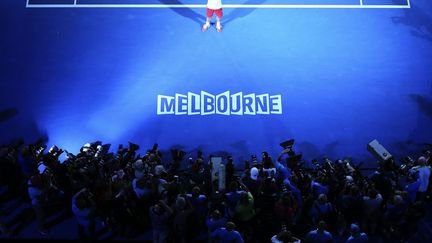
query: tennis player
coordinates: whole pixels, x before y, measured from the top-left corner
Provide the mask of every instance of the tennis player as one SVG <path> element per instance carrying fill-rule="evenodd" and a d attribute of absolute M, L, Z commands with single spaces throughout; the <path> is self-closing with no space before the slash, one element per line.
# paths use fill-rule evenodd
<path fill-rule="evenodd" d="M 221 0 L 207 0 L 206 17 L 206 23 L 203 25 L 202 30 L 204 33 L 210 26 L 210 20 L 215 13 L 217 22 L 216 27 L 218 32 L 222 32 L 222 27 L 220 21 L 223 15 L 222 7 L 222 3 Z"/>

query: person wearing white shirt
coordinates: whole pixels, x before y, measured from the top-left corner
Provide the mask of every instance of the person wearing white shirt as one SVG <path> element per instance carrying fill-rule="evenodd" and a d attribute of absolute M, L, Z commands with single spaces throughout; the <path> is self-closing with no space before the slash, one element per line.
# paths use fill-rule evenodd
<path fill-rule="evenodd" d="M 286 242 L 295 243 L 299 243 L 301 242 L 300 239 L 297 238 L 292 236 L 291 232 L 286 230 L 284 230 L 279 233 L 279 234 L 272 236 L 271 241 L 273 243 L 282 243 Z"/>
<path fill-rule="evenodd" d="M 206 13 L 206 23 L 203 25 L 202 30 L 204 33 L 210 26 L 210 21 L 213 15 L 215 14 L 216 16 L 217 23 L 216 27 L 218 32 L 222 32 L 222 27 L 220 21 L 223 15 L 222 7 L 222 3 L 221 0 L 208 0 L 207 4 Z"/>
<path fill-rule="evenodd" d="M 414 170 L 418 172 L 418 176 L 420 183 L 420 185 L 418 191 L 420 200 L 424 200 L 424 198 L 426 195 L 428 189 L 430 176 L 431 172 L 431 167 L 427 165 L 427 159 L 423 156 L 422 156 L 418 158 L 418 166 L 413 168 Z"/>

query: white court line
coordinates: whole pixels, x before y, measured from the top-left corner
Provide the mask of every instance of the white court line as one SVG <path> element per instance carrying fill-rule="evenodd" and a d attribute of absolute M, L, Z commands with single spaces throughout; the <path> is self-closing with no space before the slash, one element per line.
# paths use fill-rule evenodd
<path fill-rule="evenodd" d="M 360 5 L 363 5 L 363 0 L 360 0 Z"/>
<path fill-rule="evenodd" d="M 410 8 L 409 0 L 407 5 L 302 5 L 270 4 L 227 4 L 223 5 L 223 8 L 245 8 L 278 9 L 405 9 Z M 206 8 L 206 4 L 29 4 L 27 0 L 26 8 Z"/>

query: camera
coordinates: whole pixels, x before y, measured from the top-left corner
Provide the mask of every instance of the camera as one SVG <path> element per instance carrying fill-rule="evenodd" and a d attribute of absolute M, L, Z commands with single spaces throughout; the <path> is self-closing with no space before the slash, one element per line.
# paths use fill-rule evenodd
<path fill-rule="evenodd" d="M 42 145 L 44 146 L 41 146 L 35 150 L 37 156 L 41 155 L 41 153 L 42 155 L 47 146 L 46 145 Z"/>
<path fill-rule="evenodd" d="M 158 149 L 158 143 L 154 143 L 154 144 L 151 151 L 154 152 L 156 152 Z"/>
<path fill-rule="evenodd" d="M 66 155 L 68 159 L 71 159 L 73 160 L 77 157 L 75 155 L 71 153 L 66 150 L 65 151 Z"/>
<path fill-rule="evenodd" d="M 48 153 L 54 156 L 55 157 L 57 157 L 61 155 L 64 151 L 61 149 L 60 149 L 55 145 L 53 146 L 49 149 Z"/>
<path fill-rule="evenodd" d="M 294 144 L 295 140 L 294 139 L 290 139 L 286 141 L 280 143 L 280 146 L 284 149 L 288 149 L 292 148 L 292 147 Z"/>
<path fill-rule="evenodd" d="M 135 144 L 131 142 L 127 142 L 129 143 L 129 150 L 127 151 L 132 152 L 134 152 L 138 150 L 140 148 L 139 145 Z"/>
<path fill-rule="evenodd" d="M 315 158 L 311 160 L 312 164 L 317 168 L 320 168 L 320 165 L 317 159 Z"/>
<path fill-rule="evenodd" d="M 410 169 L 415 166 L 415 161 L 409 156 L 407 156 L 400 159 L 401 165 L 399 167 L 399 172 L 403 175 L 407 175 Z"/>
<path fill-rule="evenodd" d="M 289 168 L 293 168 L 298 167 L 301 162 L 302 158 L 302 154 L 296 154 L 292 148 L 295 142 L 295 140 L 294 139 L 290 139 L 286 141 L 280 143 L 280 146 L 285 150 L 282 152 L 286 152 L 288 154 L 288 158 L 286 160 L 287 165 Z"/>
<path fill-rule="evenodd" d="M 80 150 L 81 153 L 84 153 L 89 155 L 93 153 L 94 152 L 92 147 L 90 143 L 87 143 L 83 145 Z"/>

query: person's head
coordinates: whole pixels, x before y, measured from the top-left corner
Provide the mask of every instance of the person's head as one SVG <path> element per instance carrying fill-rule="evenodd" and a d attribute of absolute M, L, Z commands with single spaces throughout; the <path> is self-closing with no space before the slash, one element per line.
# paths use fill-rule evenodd
<path fill-rule="evenodd" d="M 393 199 L 394 205 L 395 205 L 397 206 L 402 204 L 403 203 L 403 199 L 401 195 L 395 195 Z"/>
<path fill-rule="evenodd" d="M 320 232 L 324 232 L 326 228 L 326 224 L 325 221 L 321 220 L 320 222 L 319 220 L 318 227 L 318 231 Z"/>
<path fill-rule="evenodd" d="M 286 230 L 282 230 L 281 232 L 276 235 L 278 236 L 276 236 L 279 241 L 284 242 L 291 242 L 292 238 L 292 233 L 290 231 Z"/>
<path fill-rule="evenodd" d="M 353 177 L 349 175 L 345 176 L 345 181 L 347 185 L 352 185 L 354 182 Z"/>
<path fill-rule="evenodd" d="M 406 191 L 402 191 L 401 190 L 400 195 L 404 201 L 407 200 L 408 200 L 409 196 L 408 192 Z"/>
<path fill-rule="evenodd" d="M 148 156 L 149 161 L 154 162 L 158 161 L 157 160 L 157 157 L 155 153 L 151 151 L 149 151 Z"/>
<path fill-rule="evenodd" d="M 358 224 L 352 223 L 350 227 L 350 231 L 352 236 L 355 238 L 359 237 L 361 233 L 360 230 L 359 226 L 357 225 Z"/>
<path fill-rule="evenodd" d="M 86 208 L 87 207 L 87 203 L 84 197 L 82 196 L 81 196 L 77 198 L 75 204 L 78 209 L 82 210 Z"/>
<path fill-rule="evenodd" d="M 134 162 L 133 167 L 135 170 L 142 171 L 144 168 L 144 162 L 140 159 L 138 159 L 138 160 Z"/>
<path fill-rule="evenodd" d="M 250 178 L 253 180 L 257 180 L 258 178 L 259 171 L 256 167 L 252 167 L 250 171 Z"/>
<path fill-rule="evenodd" d="M 228 231 L 232 231 L 235 230 L 236 226 L 233 222 L 230 221 L 226 223 L 225 227 Z"/>
<path fill-rule="evenodd" d="M 418 158 L 418 164 L 421 166 L 425 166 L 427 162 L 427 161 L 426 157 L 422 156 Z"/>
<path fill-rule="evenodd" d="M 274 167 L 271 157 L 267 156 L 269 155 L 267 153 L 266 156 L 263 156 L 263 161 L 262 161 L 264 169 L 265 168 L 267 168 Z"/>
<path fill-rule="evenodd" d="M 166 173 L 165 169 L 163 165 L 157 165 L 155 168 L 155 175 L 159 176 L 161 177 L 165 175 Z"/>
<path fill-rule="evenodd" d="M 195 186 L 192 190 L 192 196 L 194 197 L 198 197 L 200 194 L 200 188 L 197 186 Z"/>
<path fill-rule="evenodd" d="M 219 210 L 215 209 L 217 210 L 214 210 L 211 214 L 211 218 L 216 219 L 220 219 L 221 218 L 221 214 Z"/>
<path fill-rule="evenodd" d="M 369 190 L 369 197 L 372 198 L 376 198 L 378 194 L 378 191 L 376 189 L 372 188 Z"/>
<path fill-rule="evenodd" d="M 161 214 L 163 211 L 163 207 L 161 206 L 159 202 L 157 203 L 153 206 L 153 211 L 157 214 Z"/>
<path fill-rule="evenodd" d="M 324 204 L 327 203 L 327 196 L 324 194 L 320 194 L 318 197 L 318 201 L 320 204 Z"/>
<path fill-rule="evenodd" d="M 186 207 L 186 201 L 184 197 L 177 197 L 175 204 L 176 202 L 176 209 L 181 210 L 185 209 Z"/>

